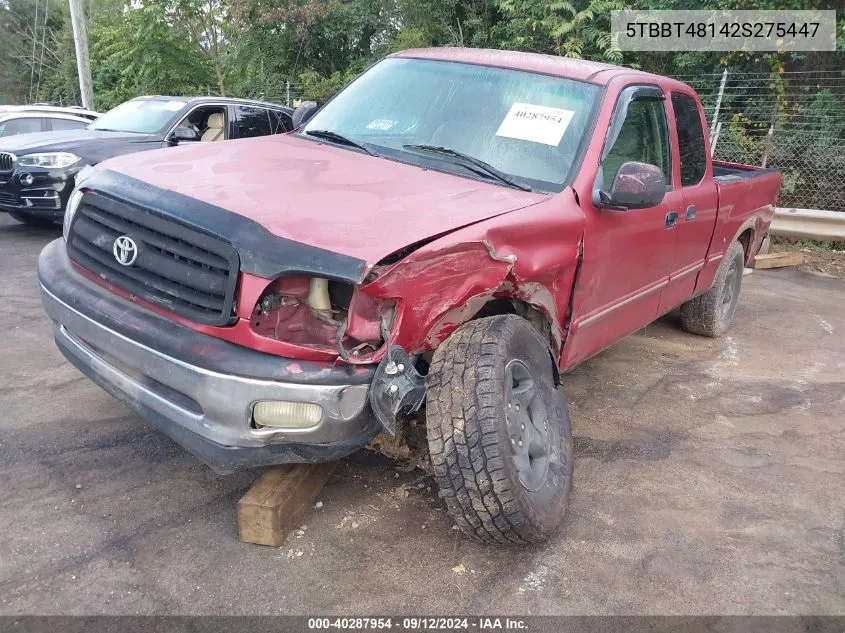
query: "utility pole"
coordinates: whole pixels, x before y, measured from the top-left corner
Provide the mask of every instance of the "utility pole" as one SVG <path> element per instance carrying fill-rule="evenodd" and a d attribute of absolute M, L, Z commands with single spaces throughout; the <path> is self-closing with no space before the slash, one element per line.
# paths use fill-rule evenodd
<path fill-rule="evenodd" d="M 88 49 L 88 38 L 84 12 L 82 5 L 82 0 L 69 0 L 70 9 L 74 38 L 81 98 L 83 107 L 87 109 L 93 109 L 93 91 Z"/>
<path fill-rule="evenodd" d="M 728 73 L 727 68 L 725 68 L 722 74 L 721 81 L 713 115 L 712 119 L 710 132 L 711 136 L 715 133 L 717 126 L 718 118 L 726 84 Z"/>

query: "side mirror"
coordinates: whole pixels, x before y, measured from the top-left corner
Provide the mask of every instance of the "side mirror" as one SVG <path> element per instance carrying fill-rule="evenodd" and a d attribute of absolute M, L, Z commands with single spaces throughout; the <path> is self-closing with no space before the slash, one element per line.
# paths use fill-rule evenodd
<path fill-rule="evenodd" d="M 186 127 L 180 126 L 175 129 L 170 136 L 169 141 L 175 144 L 182 142 L 195 142 L 200 140 L 200 139 L 197 133 L 191 129 Z"/>
<path fill-rule="evenodd" d="M 295 130 L 299 128 L 310 120 L 319 108 L 318 104 L 313 101 L 305 101 L 298 106 L 294 111 L 292 117 L 292 123 Z"/>
<path fill-rule="evenodd" d="M 640 162 L 630 161 L 622 164 L 618 170 L 609 192 L 599 191 L 599 206 L 607 208 L 624 209 L 636 209 L 654 207 L 662 201 L 666 192 L 666 179 L 661 169 L 653 165 Z"/>

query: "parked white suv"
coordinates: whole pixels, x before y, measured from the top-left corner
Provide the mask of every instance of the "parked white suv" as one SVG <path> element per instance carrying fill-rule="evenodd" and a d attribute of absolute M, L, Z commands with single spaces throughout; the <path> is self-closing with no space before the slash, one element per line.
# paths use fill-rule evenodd
<path fill-rule="evenodd" d="M 99 117 L 99 113 L 75 107 L 66 108 L 34 105 L 36 106 L 0 106 L 0 137 L 29 133 L 83 129 Z"/>

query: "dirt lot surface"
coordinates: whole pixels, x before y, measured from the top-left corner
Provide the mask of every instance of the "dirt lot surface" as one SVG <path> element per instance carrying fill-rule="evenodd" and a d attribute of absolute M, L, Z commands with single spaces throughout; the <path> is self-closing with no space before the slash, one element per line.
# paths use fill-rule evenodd
<path fill-rule="evenodd" d="M 322 506 L 307 517 L 305 533 L 278 550 L 238 543 L 234 507 L 256 473 L 219 477 L 135 417 L 65 363 L 52 343 L 49 323 L 39 304 L 34 268 L 38 250 L 60 232 L 28 229 L 0 215 L 0 318 L 2 377 L 0 388 L 0 614 L 312 613 L 685 614 L 845 614 L 845 281 L 791 270 L 758 271 L 746 278 L 732 334 L 716 341 L 683 334 L 672 315 L 618 344 L 565 377 L 576 439 L 575 484 L 570 512 L 561 532 L 544 546 L 504 549 L 475 545 L 454 530 L 429 482 L 417 472 L 399 474 L 380 458 L 360 455 L 341 463 L 321 496 Z"/>
<path fill-rule="evenodd" d="M 785 238 L 780 238 L 771 245 L 770 253 L 781 252 L 799 251 L 805 254 L 805 263 L 797 268 L 802 271 L 816 273 L 826 276 L 845 278 L 845 244 L 839 243 L 834 245 L 834 248 L 821 248 L 817 246 L 812 246 L 807 242 L 789 240 Z"/>

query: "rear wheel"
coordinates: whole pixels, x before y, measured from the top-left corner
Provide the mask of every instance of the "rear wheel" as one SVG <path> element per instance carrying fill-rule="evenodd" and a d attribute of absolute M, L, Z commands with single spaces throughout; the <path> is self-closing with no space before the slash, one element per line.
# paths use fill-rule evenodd
<path fill-rule="evenodd" d="M 740 242 L 734 242 L 729 248 L 722 261 L 713 285 L 709 291 L 682 304 L 681 309 L 682 326 L 686 331 L 696 334 L 715 338 L 721 336 L 728 331 L 736 309 L 741 288 L 744 266 L 744 251 Z"/>
<path fill-rule="evenodd" d="M 460 328 L 436 350 L 430 367 L 426 419 L 429 447 L 440 494 L 456 524 L 467 534 L 486 543 L 524 543 L 540 541 L 555 530 L 564 517 L 572 482 L 572 437 L 565 398 L 561 389 L 555 387 L 552 361 L 547 344 L 528 322 L 515 315 L 502 315 L 471 321 Z"/>
<path fill-rule="evenodd" d="M 24 211 L 9 211 L 9 215 L 17 221 L 36 227 L 49 227 L 54 225 L 57 222 L 52 218 L 34 215 Z"/>

